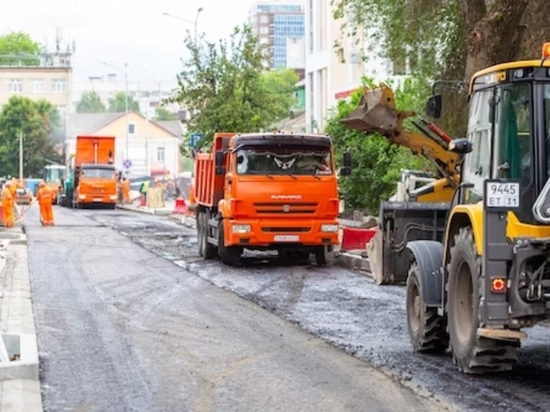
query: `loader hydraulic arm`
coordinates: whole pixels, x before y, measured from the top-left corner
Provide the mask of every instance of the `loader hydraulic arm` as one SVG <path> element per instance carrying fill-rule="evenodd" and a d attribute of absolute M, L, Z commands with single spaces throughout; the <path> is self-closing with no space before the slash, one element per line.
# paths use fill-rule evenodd
<path fill-rule="evenodd" d="M 340 122 L 353 129 L 363 132 L 367 135 L 377 133 L 388 139 L 391 143 L 409 148 L 414 154 L 423 156 L 430 160 L 439 170 L 441 177 L 445 177 L 453 186 L 457 186 L 459 179 L 459 155 L 449 151 L 449 144 L 452 139 L 435 125 L 410 112 L 396 110 L 393 92 L 389 87 L 384 86 L 374 89 L 363 89 L 363 95 L 357 108 Z M 404 127 L 403 121 L 408 118 L 415 131 L 410 131 Z"/>

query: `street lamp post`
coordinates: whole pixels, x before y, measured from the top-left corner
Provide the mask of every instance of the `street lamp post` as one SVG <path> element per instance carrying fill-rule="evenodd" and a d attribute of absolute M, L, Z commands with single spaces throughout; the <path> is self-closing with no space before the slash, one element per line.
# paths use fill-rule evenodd
<path fill-rule="evenodd" d="M 198 40 L 198 19 L 200 14 L 204 9 L 201 7 L 197 9 L 197 13 L 194 21 L 193 21 L 189 19 L 178 16 L 165 12 L 162 13 L 162 15 L 168 16 L 176 19 L 190 23 L 194 25 L 194 39 L 196 44 Z"/>
<path fill-rule="evenodd" d="M 125 151 L 124 162 L 129 158 L 129 112 L 128 89 L 128 63 L 125 61 L 123 70 L 124 72 L 125 94 L 125 119 L 126 123 L 125 144 Z M 104 65 L 112 67 L 121 70 L 118 66 L 113 65 L 106 62 L 103 62 Z"/>

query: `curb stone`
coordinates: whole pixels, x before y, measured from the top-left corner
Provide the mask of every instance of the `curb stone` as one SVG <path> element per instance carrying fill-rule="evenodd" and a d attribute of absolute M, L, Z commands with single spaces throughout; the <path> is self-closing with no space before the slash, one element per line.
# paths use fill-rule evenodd
<path fill-rule="evenodd" d="M 0 411 L 5 412 L 33 412 L 43 411 L 39 377 L 39 359 L 31 296 L 31 290 L 28 261 L 27 244 L 27 236 L 20 231 L 17 237 L 14 230 L 0 231 L 0 277 L 3 289 L 1 299 L 0 312 L 1 338 L 9 356 L 16 354 L 20 355 L 20 360 L 7 363 L 0 363 Z"/>

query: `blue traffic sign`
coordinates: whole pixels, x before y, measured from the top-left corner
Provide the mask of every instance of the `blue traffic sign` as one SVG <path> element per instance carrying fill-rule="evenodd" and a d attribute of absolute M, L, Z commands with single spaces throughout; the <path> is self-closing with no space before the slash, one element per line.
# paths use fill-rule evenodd
<path fill-rule="evenodd" d="M 189 144 L 190 148 L 195 148 L 199 141 L 203 138 L 203 134 L 201 133 L 191 133 L 190 136 Z"/>
<path fill-rule="evenodd" d="M 131 168 L 132 164 L 131 160 L 129 159 L 127 159 L 123 161 L 124 168 L 129 169 Z"/>

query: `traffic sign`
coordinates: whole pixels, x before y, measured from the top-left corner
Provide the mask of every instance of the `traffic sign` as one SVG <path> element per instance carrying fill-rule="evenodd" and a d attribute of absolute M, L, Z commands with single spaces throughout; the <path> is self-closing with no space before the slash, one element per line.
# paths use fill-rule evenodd
<path fill-rule="evenodd" d="M 203 138 L 203 134 L 201 133 L 191 133 L 190 136 L 189 144 L 190 148 L 195 148 L 199 141 Z"/>
<path fill-rule="evenodd" d="M 131 168 L 132 164 L 131 160 L 129 159 L 127 159 L 123 161 L 124 168 L 129 169 Z"/>

